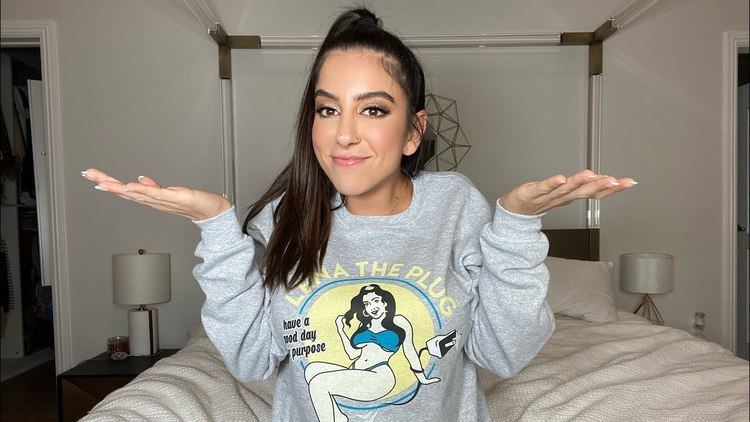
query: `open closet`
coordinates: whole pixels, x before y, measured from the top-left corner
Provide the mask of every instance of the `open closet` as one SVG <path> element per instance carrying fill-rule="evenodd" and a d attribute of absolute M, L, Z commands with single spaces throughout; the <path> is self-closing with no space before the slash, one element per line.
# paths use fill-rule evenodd
<path fill-rule="evenodd" d="M 43 281 L 41 260 L 34 166 L 32 146 L 32 118 L 42 118 L 32 114 L 41 112 L 29 105 L 42 95 L 40 48 L 2 48 L 2 61 L 1 100 L 2 118 L 0 122 L 0 195 L 2 207 L 1 260 L 2 298 L 0 309 L 2 314 L 1 335 L 4 370 L 7 358 L 21 358 L 35 354 L 37 360 L 51 360 L 54 356 L 54 341 L 52 295 L 51 286 Z"/>

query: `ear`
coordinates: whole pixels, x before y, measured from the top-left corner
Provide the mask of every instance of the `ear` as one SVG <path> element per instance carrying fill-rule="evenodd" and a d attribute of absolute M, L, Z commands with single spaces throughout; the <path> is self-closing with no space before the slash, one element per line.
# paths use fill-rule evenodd
<path fill-rule="evenodd" d="M 416 113 L 416 120 L 419 131 L 415 130 L 410 124 L 409 131 L 409 135 L 406 143 L 402 151 L 403 154 L 409 156 L 415 153 L 421 143 L 422 137 L 426 130 L 428 118 L 427 111 L 423 109 Z"/>

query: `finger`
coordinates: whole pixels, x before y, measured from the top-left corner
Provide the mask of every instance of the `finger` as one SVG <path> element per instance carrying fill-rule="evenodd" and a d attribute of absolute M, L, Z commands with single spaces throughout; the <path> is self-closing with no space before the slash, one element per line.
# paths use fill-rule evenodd
<path fill-rule="evenodd" d="M 591 197 L 595 199 L 601 199 L 607 196 L 611 195 L 615 193 L 629 188 L 635 185 L 635 181 L 631 178 L 623 178 L 616 181 L 620 184 L 618 185 L 609 185 L 610 187 L 600 190 L 593 194 Z"/>
<path fill-rule="evenodd" d="M 548 203 L 547 209 L 568 204 L 577 199 L 590 198 L 599 199 L 637 184 L 632 178 L 623 178 L 619 180 L 617 178 L 604 174 L 597 174 L 587 169 L 585 169 L 580 172 L 568 178 L 566 182 L 562 184 L 545 195 L 535 198 L 537 202 Z"/>
<path fill-rule="evenodd" d="M 549 195 L 548 198 L 554 198 L 562 196 L 576 189 L 583 184 L 603 177 L 588 169 L 584 169 L 579 172 L 569 177 L 566 177 L 558 174 L 538 183 L 536 197 L 539 197 Z"/>
<path fill-rule="evenodd" d="M 580 186 L 579 188 L 559 198 L 557 202 L 564 204 L 571 202 L 576 199 L 590 198 L 599 199 L 610 194 L 630 187 L 633 179 L 629 178 L 622 178 L 623 184 L 616 178 L 612 176 L 604 175 L 604 177 L 594 179 L 590 182 Z"/>
<path fill-rule="evenodd" d="M 536 192 L 535 197 L 538 197 L 546 195 L 553 191 L 555 189 L 567 182 L 567 177 L 559 174 L 536 183 Z"/>
<path fill-rule="evenodd" d="M 559 198 L 577 189 L 582 185 L 599 179 L 607 175 L 599 175 L 588 169 L 585 169 L 569 177 L 564 183 L 560 183 L 552 190 L 547 194 L 549 198 Z"/>
<path fill-rule="evenodd" d="M 595 180 L 601 176 L 588 169 L 584 169 L 569 177 L 564 176 L 559 174 L 537 183 L 537 191 L 535 197 L 543 202 L 561 197 L 573 191 L 583 184 Z"/>
<path fill-rule="evenodd" d="M 161 187 L 156 181 L 151 178 L 146 176 L 141 175 L 139 176 L 138 177 L 138 181 L 141 183 L 145 185 L 154 187 L 161 188 Z"/>
<path fill-rule="evenodd" d="M 570 177 L 568 181 L 547 195 L 546 199 L 554 202 L 555 206 L 564 205 L 571 202 L 576 199 L 590 197 L 596 192 L 613 186 L 610 184 L 601 185 L 604 183 L 616 182 L 618 179 L 605 174 L 597 174 L 585 168 L 584 170 Z M 603 179 L 607 179 L 603 182 L 599 182 Z M 580 187 L 587 186 L 584 188 Z"/>
<path fill-rule="evenodd" d="M 161 201 L 173 202 L 167 200 L 167 196 L 172 192 L 168 190 L 164 189 L 159 186 L 152 186 L 141 183 L 128 183 L 122 186 L 122 191 L 137 198 L 144 197 Z"/>
<path fill-rule="evenodd" d="M 98 183 L 104 182 L 108 182 L 123 183 L 118 180 L 94 168 L 89 168 L 89 169 L 82 171 L 82 175 L 88 179 Z"/>

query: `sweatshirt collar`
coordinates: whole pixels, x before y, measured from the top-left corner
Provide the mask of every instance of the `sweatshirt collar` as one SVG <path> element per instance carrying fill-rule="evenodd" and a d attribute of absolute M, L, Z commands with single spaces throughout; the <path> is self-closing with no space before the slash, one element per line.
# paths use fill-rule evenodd
<path fill-rule="evenodd" d="M 424 171 L 421 171 L 416 178 L 412 178 L 413 186 L 413 193 L 411 201 L 408 207 L 398 214 L 378 216 L 369 216 L 353 214 L 343 205 L 333 212 L 334 216 L 334 220 L 340 221 L 344 226 L 353 227 L 388 228 L 408 224 L 416 218 L 422 208 L 424 192 L 422 191 L 424 178 Z M 336 191 L 333 202 L 333 207 L 337 207 L 344 202 L 340 192 Z"/>

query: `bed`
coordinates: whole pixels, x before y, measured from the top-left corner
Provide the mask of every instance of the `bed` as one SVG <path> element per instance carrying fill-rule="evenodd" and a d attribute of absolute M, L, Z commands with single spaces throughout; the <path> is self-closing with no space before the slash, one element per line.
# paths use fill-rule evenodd
<path fill-rule="evenodd" d="M 575 278 L 595 280 L 597 272 L 607 274 L 605 263 L 599 261 L 599 229 L 558 229 L 544 231 L 550 242 L 549 256 L 550 282 L 549 300 L 556 314 L 556 329 L 538 355 L 513 378 L 503 379 L 477 366 L 481 388 L 485 393 L 493 421 L 654 421 L 747 421 L 749 417 L 748 362 L 735 356 L 717 343 L 695 337 L 686 331 L 653 324 L 637 315 L 614 307 L 607 295 L 597 292 L 587 303 L 588 310 L 581 308 L 581 292 L 563 298 L 571 289 L 560 279 L 574 275 L 570 282 L 589 291 L 597 290 Z M 190 421 L 270 421 L 275 375 L 266 380 L 244 383 L 237 381 L 227 370 L 221 357 L 200 324 L 191 328 L 186 346 L 174 355 L 163 359 L 125 386 L 109 394 L 90 411 L 83 421 L 141 420 Z"/>

